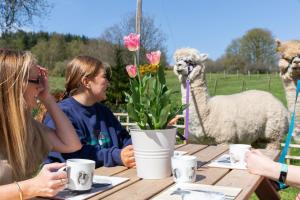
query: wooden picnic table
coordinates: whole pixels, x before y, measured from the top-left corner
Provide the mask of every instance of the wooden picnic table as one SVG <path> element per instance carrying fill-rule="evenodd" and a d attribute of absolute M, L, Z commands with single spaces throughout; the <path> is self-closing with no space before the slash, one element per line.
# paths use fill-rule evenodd
<path fill-rule="evenodd" d="M 248 173 L 247 170 L 242 170 L 207 167 L 207 163 L 221 155 L 228 152 L 228 145 L 223 145 L 211 146 L 195 144 L 188 144 L 184 145 L 177 145 L 176 150 L 189 152 L 188 154 L 197 156 L 198 160 L 198 165 L 196 183 L 203 184 L 223 186 L 228 186 L 242 188 L 242 190 L 236 198 L 238 200 L 249 199 L 254 191 L 260 199 L 267 200 L 275 200 L 280 198 L 269 182 L 266 178 Z M 173 177 L 157 180 L 147 180 L 137 177 L 136 169 L 128 169 L 122 166 L 115 167 L 101 167 L 95 170 L 95 175 L 125 177 L 130 178 L 128 181 L 96 195 L 88 200 L 96 200 L 101 199 L 110 200 L 116 200 L 120 199 L 125 200 L 137 200 L 150 199 L 168 188 L 174 184 Z M 280 152 L 277 150 L 272 151 L 262 150 L 263 153 L 274 160 L 278 158 Z"/>

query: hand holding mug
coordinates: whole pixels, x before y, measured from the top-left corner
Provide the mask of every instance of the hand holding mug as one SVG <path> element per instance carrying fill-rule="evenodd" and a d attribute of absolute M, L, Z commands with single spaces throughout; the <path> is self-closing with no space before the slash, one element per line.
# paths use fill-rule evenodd
<path fill-rule="evenodd" d="M 50 163 L 52 164 L 47 164 L 43 166 L 43 167 L 37 176 L 32 179 L 31 178 L 32 183 L 32 187 L 35 191 L 34 190 L 35 196 L 39 196 L 50 197 L 54 196 L 60 191 L 64 189 L 67 182 L 67 173 L 63 171 L 56 171 L 60 168 L 64 167 L 66 163 Z"/>

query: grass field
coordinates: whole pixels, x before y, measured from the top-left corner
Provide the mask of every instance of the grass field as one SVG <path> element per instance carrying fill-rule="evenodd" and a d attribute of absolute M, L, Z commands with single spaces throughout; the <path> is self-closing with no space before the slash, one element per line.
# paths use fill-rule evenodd
<path fill-rule="evenodd" d="M 206 74 L 206 78 L 209 92 L 211 96 L 218 95 L 224 95 L 236 93 L 246 90 L 253 89 L 257 89 L 267 91 L 271 93 L 281 101 L 285 106 L 286 104 L 285 93 L 279 76 L 275 74 L 270 75 L 266 74 L 252 75 L 251 76 L 245 75 L 228 75 L 224 76 L 224 74 Z M 180 86 L 179 82 L 177 78 L 172 71 L 166 71 L 166 78 L 169 89 L 170 88 L 174 91 L 173 98 L 174 102 L 180 103 L 181 99 Z M 292 187 L 288 187 L 290 188 L 280 191 L 280 195 L 283 200 L 288 200 L 295 199 L 296 195 L 300 192 L 300 190 Z M 50 86 L 52 91 L 59 90 L 63 90 L 64 86 L 64 78 L 58 77 L 50 77 Z M 300 155 L 300 151 L 297 149 L 292 151 L 292 155 Z M 256 195 L 252 195 L 251 200 L 255 200 L 258 199 Z M 298 164 L 297 162 L 294 164 Z"/>

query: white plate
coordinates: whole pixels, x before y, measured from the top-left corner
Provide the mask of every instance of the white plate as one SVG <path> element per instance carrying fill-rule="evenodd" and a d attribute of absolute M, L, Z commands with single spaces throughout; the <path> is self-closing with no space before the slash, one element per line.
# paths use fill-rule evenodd
<path fill-rule="evenodd" d="M 235 164 L 234 164 L 230 162 L 230 158 L 229 154 L 225 154 L 223 155 L 222 155 L 207 165 L 209 167 L 227 168 L 232 169 L 243 169 L 243 170 L 247 169 L 245 165 Z"/>

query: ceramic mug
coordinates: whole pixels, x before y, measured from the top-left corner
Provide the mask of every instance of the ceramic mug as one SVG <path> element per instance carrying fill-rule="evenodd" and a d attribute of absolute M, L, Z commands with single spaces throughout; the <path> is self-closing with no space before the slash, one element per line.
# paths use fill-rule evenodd
<path fill-rule="evenodd" d="M 251 150 L 251 145 L 245 144 L 230 144 L 229 146 L 230 162 L 233 164 L 237 165 L 246 166 L 245 159 L 245 153 Z"/>
<path fill-rule="evenodd" d="M 174 181 L 178 183 L 190 183 L 195 182 L 196 178 L 197 160 L 196 156 L 185 155 L 182 155 L 178 156 L 174 156 L 171 158 L 172 170 Z"/>
<path fill-rule="evenodd" d="M 68 182 L 66 185 L 66 188 L 77 191 L 83 191 L 90 190 L 92 186 L 93 174 L 94 174 L 95 166 L 95 161 L 86 159 L 68 159 L 66 162 L 66 166 L 58 170 L 67 170 Z"/>

